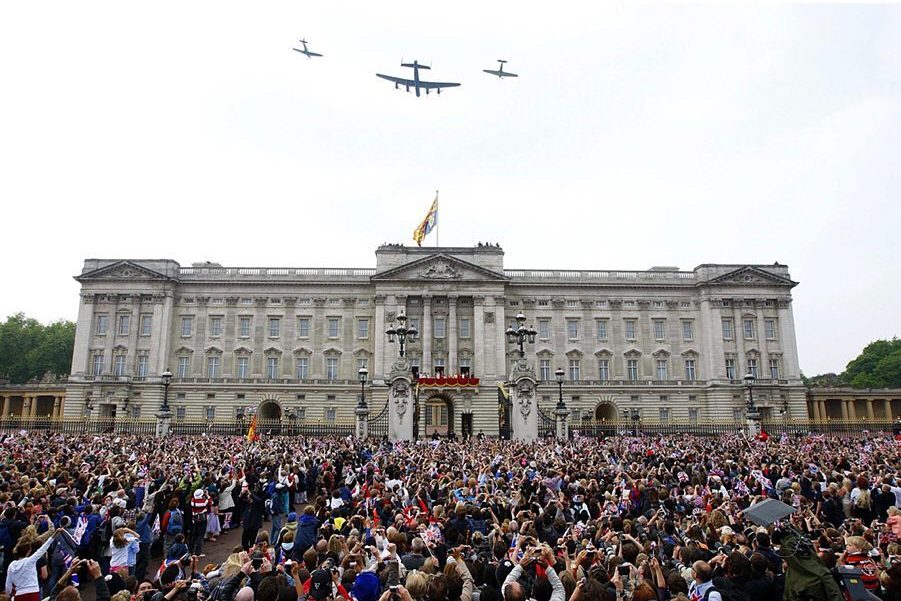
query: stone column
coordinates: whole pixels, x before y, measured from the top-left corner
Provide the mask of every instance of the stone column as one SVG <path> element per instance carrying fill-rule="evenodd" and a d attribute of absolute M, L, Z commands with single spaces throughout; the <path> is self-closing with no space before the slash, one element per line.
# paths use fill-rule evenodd
<path fill-rule="evenodd" d="M 386 351 L 385 347 L 386 335 L 385 333 L 388 328 L 385 322 L 385 295 L 377 295 L 374 297 L 375 309 L 375 318 L 374 329 L 372 333 L 374 354 L 371 375 L 371 379 L 378 379 L 382 378 L 386 371 L 385 366 L 385 359 Z"/>
<path fill-rule="evenodd" d="M 856 401 L 852 400 L 847 401 L 848 405 L 848 415 L 851 420 L 856 420 L 857 418 L 856 411 L 855 402 Z"/>
<path fill-rule="evenodd" d="M 827 404 L 825 400 L 818 401 L 820 413 L 820 418 L 823 422 L 827 420 L 828 416 Z"/>
<path fill-rule="evenodd" d="M 409 361 L 406 357 L 399 357 L 394 363 L 388 376 L 387 383 L 389 387 L 388 394 L 389 418 L 388 435 L 391 440 L 410 440 L 414 439 L 413 422 L 412 374 Z"/>
<path fill-rule="evenodd" d="M 62 413 L 63 405 L 63 396 L 54 396 L 54 403 L 52 413 L 52 418 L 57 419 L 61 418 Z"/>
<path fill-rule="evenodd" d="M 447 299 L 449 312 L 448 316 L 447 325 L 448 352 L 447 373 L 453 375 L 459 373 L 457 353 L 458 349 L 457 307 L 457 295 L 448 295 Z"/>
<path fill-rule="evenodd" d="M 0 413 L 0 418 L 4 419 L 8 417 L 9 414 L 10 396 L 2 396 L 3 401 L 2 404 L 2 413 Z"/>
<path fill-rule="evenodd" d="M 819 407 L 816 401 L 810 401 L 808 412 L 809 419 L 815 420 L 819 420 Z"/>
<path fill-rule="evenodd" d="M 849 414 L 847 401 L 843 400 L 839 400 L 840 405 L 841 409 L 841 418 L 845 420 L 849 419 Z"/>
<path fill-rule="evenodd" d="M 357 406 L 355 410 L 356 420 L 356 436 L 360 439 L 364 439 L 368 437 L 368 420 L 370 411 L 368 406 L 364 407 Z"/>
<path fill-rule="evenodd" d="M 886 399 L 883 401 L 884 405 L 884 411 L 886 419 L 892 420 L 893 416 L 892 417 L 891 403 L 891 399 Z"/>
<path fill-rule="evenodd" d="M 172 416 L 173 415 L 171 411 L 159 411 L 156 415 L 157 420 L 155 433 L 157 437 L 165 437 L 169 435 L 170 431 Z"/>
<path fill-rule="evenodd" d="M 29 417 L 36 417 L 38 403 L 37 402 L 38 397 L 35 396 L 30 397 L 30 402 L 28 414 Z"/>
<path fill-rule="evenodd" d="M 512 403 L 511 415 L 512 437 L 517 440 L 532 441 L 538 437 L 537 405 L 536 390 L 537 382 L 534 371 L 523 358 L 514 362 L 511 374 L 509 387 Z"/>
<path fill-rule="evenodd" d="M 567 408 L 557 408 L 553 411 L 556 418 L 556 437 L 560 440 L 568 440 L 568 434 L 569 425 L 568 421 L 570 412 Z"/>
<path fill-rule="evenodd" d="M 431 304 L 431 297 L 423 294 L 422 299 L 423 314 L 422 312 L 422 330 L 421 334 L 422 348 L 422 357 L 421 370 L 427 374 L 434 375 L 434 367 L 431 354 L 432 344 L 432 327 Z"/>
<path fill-rule="evenodd" d="M 484 323 L 484 308 L 485 296 L 477 295 L 473 297 L 473 341 L 474 345 L 473 352 L 473 375 L 480 378 L 485 378 L 485 346 Z"/>
<path fill-rule="evenodd" d="M 873 403 L 874 403 L 873 399 L 866 399 L 865 401 L 866 407 L 866 411 L 867 419 L 871 421 L 875 419 Z"/>

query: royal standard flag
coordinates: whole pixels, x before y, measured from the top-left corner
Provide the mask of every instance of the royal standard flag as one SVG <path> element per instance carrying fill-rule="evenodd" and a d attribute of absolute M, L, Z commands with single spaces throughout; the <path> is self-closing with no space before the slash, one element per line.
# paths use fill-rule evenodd
<path fill-rule="evenodd" d="M 423 220 L 414 231 L 413 236 L 414 241 L 420 246 L 425 236 L 429 234 L 436 225 L 437 221 L 438 193 L 436 190 L 436 196 L 427 214 Z"/>
<path fill-rule="evenodd" d="M 251 423 L 246 436 L 248 441 L 252 442 L 258 440 L 260 436 L 256 433 L 257 421 L 257 416 L 255 413 L 252 419 Z"/>

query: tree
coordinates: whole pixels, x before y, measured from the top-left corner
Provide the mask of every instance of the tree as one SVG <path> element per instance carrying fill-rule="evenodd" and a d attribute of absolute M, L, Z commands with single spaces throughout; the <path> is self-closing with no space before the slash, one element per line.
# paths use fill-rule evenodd
<path fill-rule="evenodd" d="M 59 376 L 66 376 L 70 371 L 75 336 L 75 323 L 61 320 L 45 326 L 33 318 L 27 318 L 22 312 L 7 318 L 6 322 L 0 323 L 0 377 L 9 379 L 13 383 L 25 383 L 32 379 L 40 378 L 47 373 Z"/>
<path fill-rule="evenodd" d="M 881 340 L 875 341 L 866 346 L 858 357 L 848 363 L 845 371 L 841 376 L 842 380 L 850 383 L 853 388 L 894 388 L 901 387 L 901 339 L 894 338 L 890 340 Z"/>

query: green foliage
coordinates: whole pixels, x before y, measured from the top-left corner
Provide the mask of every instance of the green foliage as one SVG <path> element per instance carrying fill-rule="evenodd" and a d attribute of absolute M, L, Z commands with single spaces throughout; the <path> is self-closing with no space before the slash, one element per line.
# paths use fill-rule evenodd
<path fill-rule="evenodd" d="M 853 388 L 901 388 L 901 339 L 894 338 L 890 340 L 879 340 L 871 343 L 865 347 L 860 355 L 849 363 L 841 377 L 845 382 L 849 382 Z"/>
<path fill-rule="evenodd" d="M 7 378 L 13 383 L 25 383 L 34 378 L 40 378 L 46 373 L 61 376 L 68 375 L 70 369 L 75 337 L 75 323 L 61 320 L 45 326 L 34 319 L 28 318 L 21 312 L 0 323 L 0 378 Z"/>

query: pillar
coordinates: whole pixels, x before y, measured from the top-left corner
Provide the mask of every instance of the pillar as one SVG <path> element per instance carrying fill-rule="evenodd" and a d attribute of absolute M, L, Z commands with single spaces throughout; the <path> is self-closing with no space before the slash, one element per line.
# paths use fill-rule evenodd
<path fill-rule="evenodd" d="M 819 418 L 823 421 L 826 421 L 828 418 L 827 405 L 825 400 L 818 401 L 821 417 Z"/>
<path fill-rule="evenodd" d="M 843 400 L 839 400 L 840 405 L 841 409 L 841 418 L 845 420 L 849 419 L 849 413 L 847 401 Z"/>
<path fill-rule="evenodd" d="M 890 398 L 883 401 L 884 405 L 884 411 L 886 419 L 890 420 L 894 417 L 892 415 L 891 402 Z"/>
<path fill-rule="evenodd" d="M 4 419 L 8 417 L 10 408 L 9 409 L 10 400 L 10 396 L 6 395 L 8 396 L 3 396 L 2 413 L 0 413 L 0 418 Z"/>
<path fill-rule="evenodd" d="M 867 399 L 865 400 L 867 419 L 871 421 L 875 419 L 874 409 L 873 404 L 874 403 L 873 399 Z"/>
<path fill-rule="evenodd" d="M 412 374 L 409 361 L 406 357 L 400 357 L 393 364 L 387 379 L 388 389 L 388 407 L 389 414 L 388 435 L 391 440 L 412 440 L 414 436 L 413 427 L 413 421 Z"/>
<path fill-rule="evenodd" d="M 29 405 L 28 410 L 28 417 L 35 417 L 37 408 L 37 396 L 31 396 Z"/>
<path fill-rule="evenodd" d="M 538 406 L 536 392 L 537 383 L 534 371 L 523 358 L 514 362 L 511 372 L 509 389 L 512 403 L 511 414 L 512 438 L 529 442 L 536 440 L 538 436 L 538 420 L 537 416 Z"/>
<path fill-rule="evenodd" d="M 821 421 L 819 402 L 815 400 L 812 400 L 810 408 L 810 418 L 816 421 Z"/>
<path fill-rule="evenodd" d="M 385 359 L 386 353 L 386 337 L 385 333 L 388 328 L 385 322 L 385 295 L 376 295 L 374 299 L 375 305 L 375 319 L 374 328 L 372 333 L 374 344 L 374 349 L 373 364 L 371 367 L 371 379 L 382 378 L 386 371 Z"/>
<path fill-rule="evenodd" d="M 847 401 L 848 405 L 848 416 L 850 420 L 856 420 L 857 418 L 856 411 L 855 402 L 852 398 L 852 400 Z"/>
<path fill-rule="evenodd" d="M 447 374 L 459 374 L 458 359 L 457 355 L 458 351 L 457 304 L 457 295 L 449 295 L 447 298 L 449 311 L 448 318 L 446 335 L 448 340 L 448 351 Z"/>
<path fill-rule="evenodd" d="M 485 376 L 485 360 L 484 309 L 485 296 L 475 295 L 473 298 L 473 342 L 474 346 L 473 351 L 473 375 L 482 378 Z"/>
<path fill-rule="evenodd" d="M 556 436 L 558 440 L 566 440 L 569 438 L 568 431 L 569 425 L 568 420 L 570 412 L 567 408 L 563 407 L 561 408 L 556 408 L 554 412 L 556 419 Z"/>
<path fill-rule="evenodd" d="M 54 396 L 54 401 L 52 413 L 52 418 L 57 419 L 61 417 L 63 408 L 63 396 Z"/>
<path fill-rule="evenodd" d="M 370 411 L 368 407 L 369 406 L 363 407 L 358 406 L 355 410 L 356 420 L 356 436 L 360 439 L 364 439 L 368 437 L 368 420 Z"/>
<path fill-rule="evenodd" d="M 425 374 L 434 374 L 434 367 L 431 354 L 432 342 L 432 326 L 431 303 L 431 297 L 427 295 L 423 295 L 422 300 L 423 311 L 422 318 L 422 330 L 421 334 L 422 346 L 422 361 L 421 368 Z"/>

